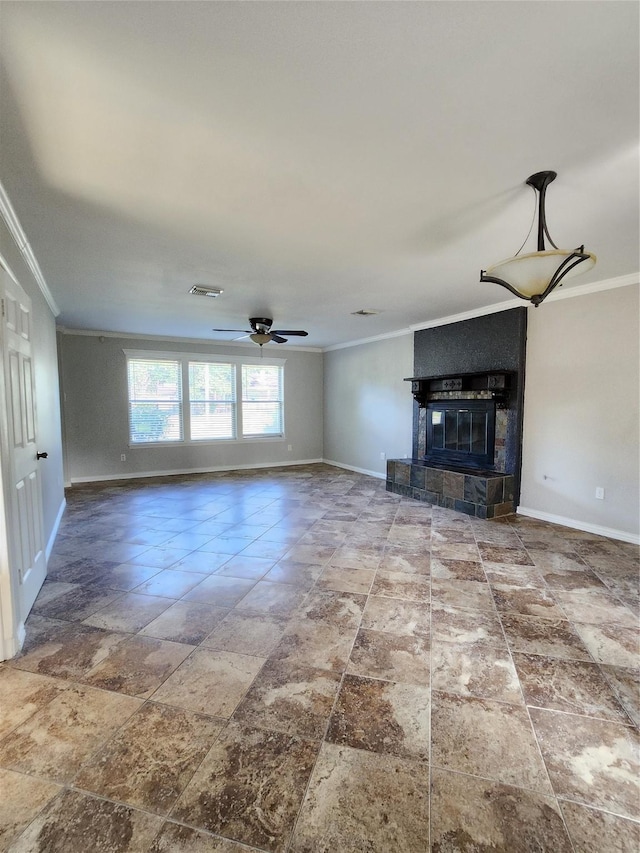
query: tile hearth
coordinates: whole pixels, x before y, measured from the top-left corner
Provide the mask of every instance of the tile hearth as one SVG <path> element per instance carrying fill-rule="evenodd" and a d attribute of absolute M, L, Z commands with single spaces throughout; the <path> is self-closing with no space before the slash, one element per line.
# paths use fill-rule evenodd
<path fill-rule="evenodd" d="M 26 646 L 18 657 L 0 665 L 0 850 L 15 853 L 404 853 L 531 853 L 636 853 L 640 846 L 639 552 L 635 546 L 520 517 L 487 521 L 387 492 L 384 482 L 321 464 L 278 469 L 98 484 L 73 488 L 45 582 L 28 622 Z"/>

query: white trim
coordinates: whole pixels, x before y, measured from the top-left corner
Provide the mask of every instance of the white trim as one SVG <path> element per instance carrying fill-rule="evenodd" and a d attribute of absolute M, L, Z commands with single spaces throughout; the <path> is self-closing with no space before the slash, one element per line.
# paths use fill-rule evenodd
<path fill-rule="evenodd" d="M 73 477 L 68 485 L 88 483 L 135 479 L 142 479 L 181 475 L 208 473 L 214 473 L 226 471 L 261 469 L 287 467 L 323 463 L 323 459 L 317 458 L 304 460 L 246 464 L 229 465 L 184 469 L 164 470 L 113 475 L 97 475 L 86 477 Z"/>
<path fill-rule="evenodd" d="M 26 636 L 26 631 L 24 623 L 20 622 L 17 627 L 15 635 L 8 637 L 0 638 L 0 661 L 8 660 L 16 656 L 22 649 Z"/>
<path fill-rule="evenodd" d="M 66 505 L 66 498 L 63 497 L 47 543 L 45 552 L 47 564 L 48 563 L 55 541 Z"/>
<path fill-rule="evenodd" d="M 16 642 L 17 646 L 15 654 L 17 654 L 22 648 L 24 644 L 26 637 L 26 630 L 24 621 L 18 624 Z"/>
<path fill-rule="evenodd" d="M 411 325 L 409 330 L 414 331 L 442 326 L 474 318 L 504 311 L 523 306 L 531 308 L 531 304 L 521 299 L 514 298 L 506 301 L 448 316 Z M 640 283 L 640 271 L 631 274 L 578 286 L 563 290 L 559 287 L 546 298 L 545 303 L 587 295 L 598 292 Z"/>
<path fill-rule="evenodd" d="M 560 287 L 553 291 L 545 301 L 558 301 L 569 298 L 586 295 L 632 285 L 640 283 L 640 272 L 638 272 L 614 278 L 586 284 L 564 290 Z"/>
<path fill-rule="evenodd" d="M 59 325 L 55 328 L 60 334 L 68 335 L 98 337 L 132 340 L 147 340 L 189 344 L 194 345 L 234 347 L 255 349 L 256 343 L 243 343 L 236 341 L 225 341 L 218 339 L 205 339 L 174 336 L 164 336 L 136 333 L 138 334 L 100 330 L 74 329 Z M 300 347 L 287 343 L 287 351 L 322 353 L 323 349 L 319 347 Z"/>
<path fill-rule="evenodd" d="M 516 298 L 432 320 L 427 320 L 396 331 L 381 334 L 376 336 L 328 346 L 323 348 L 322 352 L 329 352 L 410 334 L 423 329 L 433 328 L 497 313 L 519 307 L 532 307 L 527 301 Z M 614 278 L 572 287 L 564 290 L 560 287 L 553 291 L 545 301 L 550 302 L 587 295 L 594 293 L 637 284 L 640 282 L 640 271 Z"/>
<path fill-rule="evenodd" d="M 6 272 L 13 281 L 14 283 L 20 285 L 17 278 L 4 257 L 0 252 L 0 266 L 2 266 Z"/>
<path fill-rule="evenodd" d="M 349 342 L 332 345 L 323 348 L 322 352 L 328 352 L 375 342 L 388 339 L 412 334 L 413 330 L 413 327 L 409 327 L 387 333 L 383 333 L 379 335 Z"/>
<path fill-rule="evenodd" d="M 242 356 L 213 353 L 182 352 L 122 349 L 127 358 L 145 360 L 168 360 L 173 361 L 185 359 L 189 361 L 208 362 L 216 363 L 251 364 L 284 367 L 287 358 L 277 358 L 254 356 Z"/>
<path fill-rule="evenodd" d="M 47 284 L 34 253 L 4 187 L 0 181 L 0 215 L 22 255 L 50 309 L 55 317 L 59 315 L 60 311 Z"/>
<path fill-rule="evenodd" d="M 320 460 L 325 464 L 344 469 L 379 479 L 386 480 L 386 473 L 382 473 L 371 470 L 365 469 L 331 460 L 325 459 Z"/>
<path fill-rule="evenodd" d="M 420 323 L 414 324 L 410 327 L 412 332 L 451 324 L 512 309 L 518 307 L 526 307 L 526 303 L 522 300 L 512 299 L 504 302 L 478 308 L 433 320 L 428 320 Z"/>
<path fill-rule="evenodd" d="M 614 539 L 635 544 L 640 544 L 640 535 L 638 534 L 594 524 L 575 519 L 544 512 L 530 508 L 520 506 L 516 509 L 517 514 L 575 529 L 591 533 L 608 538 Z"/>

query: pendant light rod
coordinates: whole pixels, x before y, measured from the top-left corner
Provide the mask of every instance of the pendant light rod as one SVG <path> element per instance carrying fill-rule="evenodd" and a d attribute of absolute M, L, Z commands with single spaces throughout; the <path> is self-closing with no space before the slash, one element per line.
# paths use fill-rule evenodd
<path fill-rule="evenodd" d="M 538 201 L 538 222 L 537 251 L 545 251 L 544 234 L 554 248 L 558 248 L 552 239 L 547 228 L 545 208 L 546 188 L 557 176 L 556 171 L 542 171 L 532 175 L 527 179 L 526 184 L 531 186 L 538 191 L 539 196 Z"/>

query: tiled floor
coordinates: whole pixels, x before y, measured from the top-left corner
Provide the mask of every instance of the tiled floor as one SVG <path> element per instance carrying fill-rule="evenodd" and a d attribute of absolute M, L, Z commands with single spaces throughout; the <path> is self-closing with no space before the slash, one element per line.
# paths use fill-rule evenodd
<path fill-rule="evenodd" d="M 387 494 L 381 481 L 320 465 L 303 467 L 77 487 L 72 490 L 45 584 L 28 621 L 27 642 L 21 656 L 0 666 L 0 850 L 27 853 L 236 853 L 249 850 L 300 853 L 566 853 L 636 853 L 640 847 L 638 648 L 638 548 L 525 518 L 485 522 Z"/>

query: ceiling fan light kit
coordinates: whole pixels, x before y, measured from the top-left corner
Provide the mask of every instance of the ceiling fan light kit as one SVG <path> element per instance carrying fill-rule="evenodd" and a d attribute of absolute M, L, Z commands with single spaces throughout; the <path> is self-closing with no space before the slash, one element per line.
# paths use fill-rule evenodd
<path fill-rule="evenodd" d="M 251 330 L 225 329 L 212 329 L 216 332 L 236 332 L 245 334 L 255 343 L 261 347 L 265 344 L 273 341 L 280 344 L 287 342 L 288 337 L 293 336 L 305 337 L 309 333 L 303 330 L 272 330 L 271 327 L 274 321 L 270 318 L 259 318 L 249 318 L 249 322 L 251 326 Z"/>
<path fill-rule="evenodd" d="M 546 222 L 545 207 L 545 198 L 547 186 L 557 177 L 556 171 L 543 171 L 531 175 L 526 182 L 538 195 L 538 208 L 537 251 L 522 255 L 519 250 L 514 257 L 499 262 L 485 270 L 481 270 L 480 281 L 499 284 L 521 299 L 529 301 L 536 307 L 566 278 L 588 271 L 596 264 L 596 255 L 585 250 L 583 245 L 573 250 L 559 249 L 550 236 Z M 545 245 L 545 235 L 553 248 L 548 250 Z"/>
<path fill-rule="evenodd" d="M 270 342 L 272 338 L 270 334 L 264 333 L 254 333 L 249 336 L 252 341 L 260 346 Z"/>

